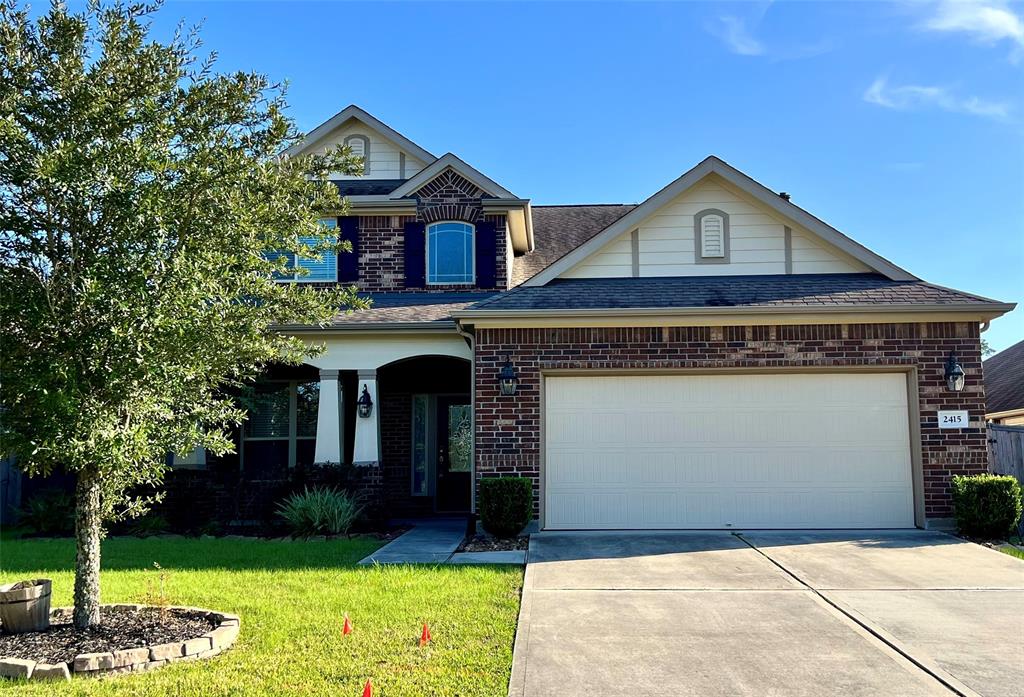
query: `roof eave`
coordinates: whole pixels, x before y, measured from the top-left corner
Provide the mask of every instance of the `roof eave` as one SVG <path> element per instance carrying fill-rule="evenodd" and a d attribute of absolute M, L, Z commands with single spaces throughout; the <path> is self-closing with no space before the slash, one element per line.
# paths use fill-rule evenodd
<path fill-rule="evenodd" d="M 275 331 L 293 334 L 329 334 L 341 332 L 350 333 L 415 333 L 419 334 L 428 333 L 453 333 L 457 327 L 454 320 L 436 320 L 438 321 L 414 322 L 345 322 L 328 325 L 323 327 L 314 325 L 282 325 L 275 327 Z"/>
<path fill-rule="evenodd" d="M 470 309 L 453 311 L 451 316 L 459 320 L 488 318 L 492 319 L 503 318 L 514 319 L 566 317 L 612 317 L 619 318 L 661 316 L 688 316 L 766 314 L 905 314 L 910 313 L 933 314 L 961 313 L 984 319 L 993 319 L 1014 309 L 1017 305 L 1013 303 L 991 303 L 937 304 L 898 304 L 878 306 L 849 304 L 843 305 L 788 306 L 714 306 L 710 307 L 574 308 L 505 310 L 481 309 Z"/>

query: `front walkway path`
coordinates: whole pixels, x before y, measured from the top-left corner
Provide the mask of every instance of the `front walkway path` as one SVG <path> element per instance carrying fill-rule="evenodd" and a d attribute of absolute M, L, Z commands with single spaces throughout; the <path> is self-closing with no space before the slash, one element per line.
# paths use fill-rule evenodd
<path fill-rule="evenodd" d="M 362 560 L 359 564 L 444 563 L 449 559 L 464 539 L 467 527 L 467 519 L 429 519 L 416 522 L 413 528 L 396 539 Z"/>

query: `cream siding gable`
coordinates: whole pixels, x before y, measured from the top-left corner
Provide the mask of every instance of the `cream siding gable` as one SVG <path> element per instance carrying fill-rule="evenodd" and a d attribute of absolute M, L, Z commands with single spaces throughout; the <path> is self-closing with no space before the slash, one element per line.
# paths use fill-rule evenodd
<path fill-rule="evenodd" d="M 347 139 L 353 136 L 363 136 L 369 139 L 369 170 L 364 176 L 356 176 L 333 173 L 331 179 L 408 179 L 421 171 L 427 165 L 357 119 L 351 119 L 321 139 L 312 151 L 320 154 L 329 148 L 344 145 Z"/>
<path fill-rule="evenodd" d="M 790 228 L 792 273 L 829 273 L 868 272 L 870 268 L 793 222 L 785 220 L 762 204 L 743 194 L 720 178 L 710 175 L 680 194 L 636 225 L 637 237 L 636 273 L 641 277 L 662 276 L 787 274 L 786 228 Z M 631 241 L 632 230 L 620 235 L 560 276 L 566 278 L 624 277 L 634 276 L 634 262 Z M 700 263 L 694 225 L 696 215 L 709 209 L 715 209 L 728 215 L 729 245 L 728 258 L 713 258 L 714 263 Z"/>

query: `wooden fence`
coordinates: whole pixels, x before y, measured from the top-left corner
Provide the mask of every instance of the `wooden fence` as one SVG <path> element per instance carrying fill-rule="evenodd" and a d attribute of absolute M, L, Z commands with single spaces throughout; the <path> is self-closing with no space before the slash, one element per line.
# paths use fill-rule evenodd
<path fill-rule="evenodd" d="M 1012 475 L 1024 486 L 1024 426 L 1009 426 L 990 424 L 988 428 L 989 458 L 989 468 L 992 473 Z"/>

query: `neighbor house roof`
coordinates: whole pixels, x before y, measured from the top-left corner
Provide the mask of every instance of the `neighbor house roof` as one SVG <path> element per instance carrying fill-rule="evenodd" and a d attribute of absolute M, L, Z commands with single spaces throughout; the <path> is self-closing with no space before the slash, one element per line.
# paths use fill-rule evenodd
<path fill-rule="evenodd" d="M 930 284 L 919 280 L 899 281 L 874 273 L 820 274 L 564 279 L 556 279 L 543 286 L 522 286 L 480 302 L 455 316 L 464 317 L 537 311 L 570 311 L 681 309 L 693 308 L 800 309 L 831 309 L 852 308 L 869 311 L 895 309 L 963 309 L 967 307 L 1005 311 L 1013 307 L 986 298 Z"/>
<path fill-rule="evenodd" d="M 633 209 L 637 204 L 597 204 L 585 205 L 533 206 L 534 251 L 513 259 L 512 284 L 519 285 L 589 239 Z"/>
<path fill-rule="evenodd" d="M 1024 340 L 983 361 L 983 369 L 988 415 L 1024 409 Z"/>

